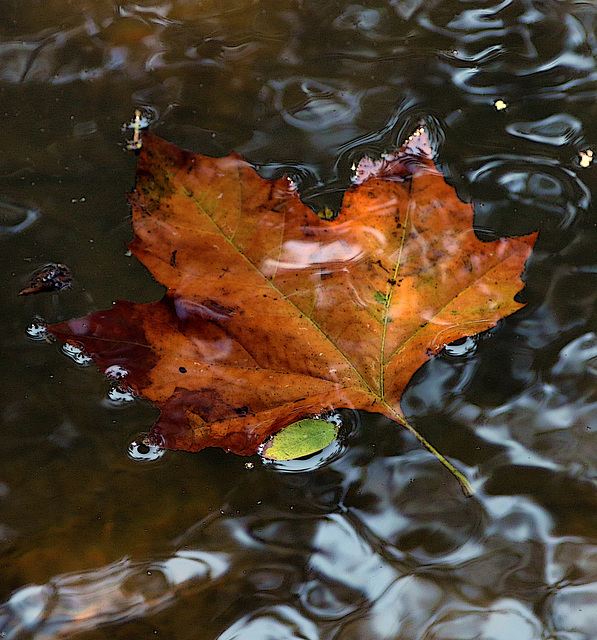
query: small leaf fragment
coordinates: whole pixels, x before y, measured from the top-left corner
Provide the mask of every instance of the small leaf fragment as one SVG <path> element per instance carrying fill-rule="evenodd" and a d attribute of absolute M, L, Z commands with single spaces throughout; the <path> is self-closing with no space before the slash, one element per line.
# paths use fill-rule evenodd
<path fill-rule="evenodd" d="M 318 217 L 324 220 L 330 221 L 337 217 L 337 214 L 333 210 L 326 206 L 325 207 L 317 212 Z"/>
<path fill-rule="evenodd" d="M 279 461 L 292 460 L 316 453 L 332 443 L 336 439 L 338 432 L 338 425 L 321 419 L 303 419 L 288 426 L 280 431 L 264 444 L 261 454 L 265 458 Z"/>
<path fill-rule="evenodd" d="M 56 291 L 71 288 L 72 282 L 72 273 L 69 267 L 60 263 L 49 263 L 39 268 L 21 290 L 18 295 L 29 295 L 43 292 Z"/>

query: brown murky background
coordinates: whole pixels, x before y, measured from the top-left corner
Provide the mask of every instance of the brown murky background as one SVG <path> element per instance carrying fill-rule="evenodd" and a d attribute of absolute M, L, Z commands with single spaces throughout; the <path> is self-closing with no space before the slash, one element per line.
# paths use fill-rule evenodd
<path fill-rule="evenodd" d="M 105 0 L 1 0 L 0 7 L 0 247 L 2 254 L 0 457 L 0 628 L 3 638 L 139 638 L 246 640 L 468 640 L 597 639 L 597 317 L 597 234 L 592 194 L 597 175 L 582 153 L 597 147 L 597 9 L 592 2 L 520 0 L 264 1 L 235 0 L 116 3 Z M 311 205 L 338 207 L 354 160 L 393 149 L 423 117 L 438 149 L 440 166 L 463 199 L 474 201 L 479 234 L 488 237 L 542 230 L 522 296 L 529 305 L 477 340 L 449 348 L 416 375 L 406 397 L 410 417 L 427 438 L 465 470 L 478 493 L 465 499 L 454 480 L 403 431 L 374 417 L 346 415 L 347 438 L 336 455 L 273 467 L 218 452 L 146 454 L 130 445 L 157 417 L 151 405 L 117 396 L 96 370 L 29 332 L 37 315 L 50 323 L 110 306 L 115 299 L 147 301 L 159 298 L 162 290 L 124 248 L 131 235 L 125 193 L 134 186 L 135 156 L 123 149 L 130 132 L 121 131 L 140 107 L 158 134 L 180 145 L 212 156 L 238 150 L 267 177 L 290 173 Z M 72 291 L 21 298 L 16 295 L 37 266 L 63 261 L 75 272 Z"/>

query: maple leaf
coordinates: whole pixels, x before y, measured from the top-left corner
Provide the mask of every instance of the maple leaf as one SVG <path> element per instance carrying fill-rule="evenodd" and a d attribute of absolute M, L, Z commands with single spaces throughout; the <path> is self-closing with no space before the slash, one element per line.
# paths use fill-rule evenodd
<path fill-rule="evenodd" d="M 426 134 L 421 129 L 396 154 L 378 162 L 362 161 L 354 184 L 346 191 L 340 215 L 331 221 L 321 219 L 303 203 L 290 179 L 264 180 L 238 154 L 216 159 L 184 151 L 152 134 L 144 133 L 134 192 L 129 195 L 135 237 L 128 247 L 167 290 L 161 301 L 147 304 L 118 301 L 111 309 L 48 327 L 53 336 L 83 348 L 104 372 L 126 371 L 126 385 L 162 410 L 149 435 L 150 443 L 162 447 L 195 451 L 214 445 L 239 454 L 252 454 L 271 435 L 299 419 L 343 407 L 379 413 L 410 428 L 424 444 L 429 445 L 406 423 L 399 400 L 414 372 L 449 342 L 484 331 L 522 306 L 513 297 L 524 286 L 520 277 L 536 236 L 482 242 L 474 235 L 472 205 L 462 203 L 434 166 Z"/>

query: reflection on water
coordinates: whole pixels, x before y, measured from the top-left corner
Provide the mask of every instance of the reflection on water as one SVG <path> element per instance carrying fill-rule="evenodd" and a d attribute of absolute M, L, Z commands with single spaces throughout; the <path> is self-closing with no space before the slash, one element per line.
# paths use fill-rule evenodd
<path fill-rule="evenodd" d="M 31 209 L 24 206 L 16 205 L 11 202 L 0 202 L 0 220 L 2 223 L 0 226 L 0 236 L 20 233 L 26 229 L 39 218 L 40 212 L 35 209 Z"/>
<path fill-rule="evenodd" d="M 88 572 L 53 577 L 47 584 L 18 589 L 0 610 L 6 637 L 48 638 L 88 630 L 100 625 L 151 616 L 150 628 L 166 632 L 177 618 L 182 629 L 208 625 L 212 631 L 198 631 L 193 637 L 243 638 L 445 638 L 540 638 L 575 630 L 594 638 L 594 616 L 583 615 L 581 603 L 590 604 L 597 586 L 597 548 L 594 542 L 596 496 L 592 482 L 595 466 L 587 426 L 597 418 L 597 403 L 580 403 L 576 384 L 555 398 L 553 391 L 532 387 L 498 409 L 482 411 L 457 397 L 453 415 L 476 426 L 478 440 L 496 446 L 500 451 L 468 471 L 478 490 L 474 498 L 465 498 L 455 480 L 448 480 L 434 458 L 401 430 L 384 439 L 391 425 L 370 423 L 353 432 L 343 456 L 318 470 L 282 476 L 266 468 L 256 469 L 231 495 L 220 511 L 189 529 L 175 541 L 169 554 L 137 562 L 124 559 Z M 547 389 L 559 378 L 591 373 L 595 358 L 595 335 L 583 336 L 561 350 Z M 251 500 L 268 483 L 275 486 L 268 500 Z"/>
<path fill-rule="evenodd" d="M 2 307 L 3 396 L 0 495 L 0 629 L 5 638 L 133 638 L 155 635 L 169 638 L 391 640 L 518 639 L 586 640 L 597 637 L 596 454 L 597 404 L 596 241 L 592 198 L 597 127 L 596 9 L 593 2 L 514 0 L 409 0 L 354 2 L 222 0 L 120 3 L 96 0 L 74 5 L 64 0 L 7 0 L 0 11 L 0 237 L 8 294 Z M 283 468 L 212 453 L 163 455 L 139 443 L 156 417 L 151 408 L 127 396 L 115 370 L 111 388 L 75 351 L 65 355 L 44 343 L 43 324 L 108 307 L 115 299 L 156 300 L 161 292 L 124 250 L 130 234 L 124 195 L 132 183 L 135 159 L 123 151 L 131 131 L 120 132 L 140 107 L 158 133 L 182 146 L 217 156 L 238 149 L 268 178 L 288 173 L 312 206 L 336 208 L 362 157 L 380 158 L 426 119 L 442 170 L 462 198 L 474 202 L 478 230 L 487 238 L 541 231 L 523 295 L 530 305 L 478 340 L 453 345 L 416 375 L 404 399 L 409 416 L 430 441 L 464 468 L 477 493 L 471 499 L 409 435 L 380 419 L 364 416 L 337 449 Z M 66 262 L 77 277 L 74 291 L 16 298 L 33 268 L 52 262 Z"/>

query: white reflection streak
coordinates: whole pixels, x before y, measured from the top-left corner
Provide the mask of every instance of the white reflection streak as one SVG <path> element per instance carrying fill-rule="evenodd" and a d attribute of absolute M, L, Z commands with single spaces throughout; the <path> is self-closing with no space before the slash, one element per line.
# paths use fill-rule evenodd
<path fill-rule="evenodd" d="M 287 270 L 299 270 L 335 264 L 348 263 L 353 263 L 363 259 L 366 255 L 362 247 L 341 239 L 326 243 L 297 240 L 286 241 L 283 245 L 281 257 L 277 259 L 269 258 L 264 260 L 261 271 L 268 278 L 275 276 L 278 271 Z M 387 242 L 383 233 L 372 227 L 364 226 L 359 230 L 364 234 L 373 235 L 382 248 Z"/>
<path fill-rule="evenodd" d="M 367 301 L 362 298 L 359 291 L 355 285 L 349 280 L 348 285 L 353 294 L 352 297 L 354 302 L 356 302 L 361 308 L 366 309 L 370 306 Z"/>
<path fill-rule="evenodd" d="M 281 270 L 298 270 L 307 269 L 331 263 L 353 262 L 363 255 L 360 247 L 352 245 L 341 239 L 327 244 L 302 241 L 289 241 L 284 243 L 281 259 L 266 259 L 263 264 L 262 271 L 266 277 L 271 277 Z"/>
<path fill-rule="evenodd" d="M 24 637 L 42 640 L 59 637 L 66 637 L 96 628 L 101 625 L 125 621 L 155 613 L 172 602 L 180 590 L 191 584 L 196 588 L 202 582 L 206 587 L 228 572 L 230 565 L 227 554 L 183 549 L 174 553 L 172 557 L 160 562 L 135 563 L 127 558 L 101 568 L 76 574 L 57 576 L 45 585 L 29 586 L 15 592 L 7 602 L 0 606 L 0 634 L 3 639 L 14 640 Z"/>
<path fill-rule="evenodd" d="M 475 320 L 459 323 L 454 323 L 447 320 L 442 320 L 431 313 L 422 313 L 421 316 L 427 323 L 444 327 L 438 331 L 432 339 L 429 346 L 430 349 L 442 348 L 454 340 L 454 333 L 456 329 L 465 334 L 463 337 L 469 337 L 476 334 L 483 329 L 477 328 L 486 325 L 490 319 L 483 319 Z"/>

